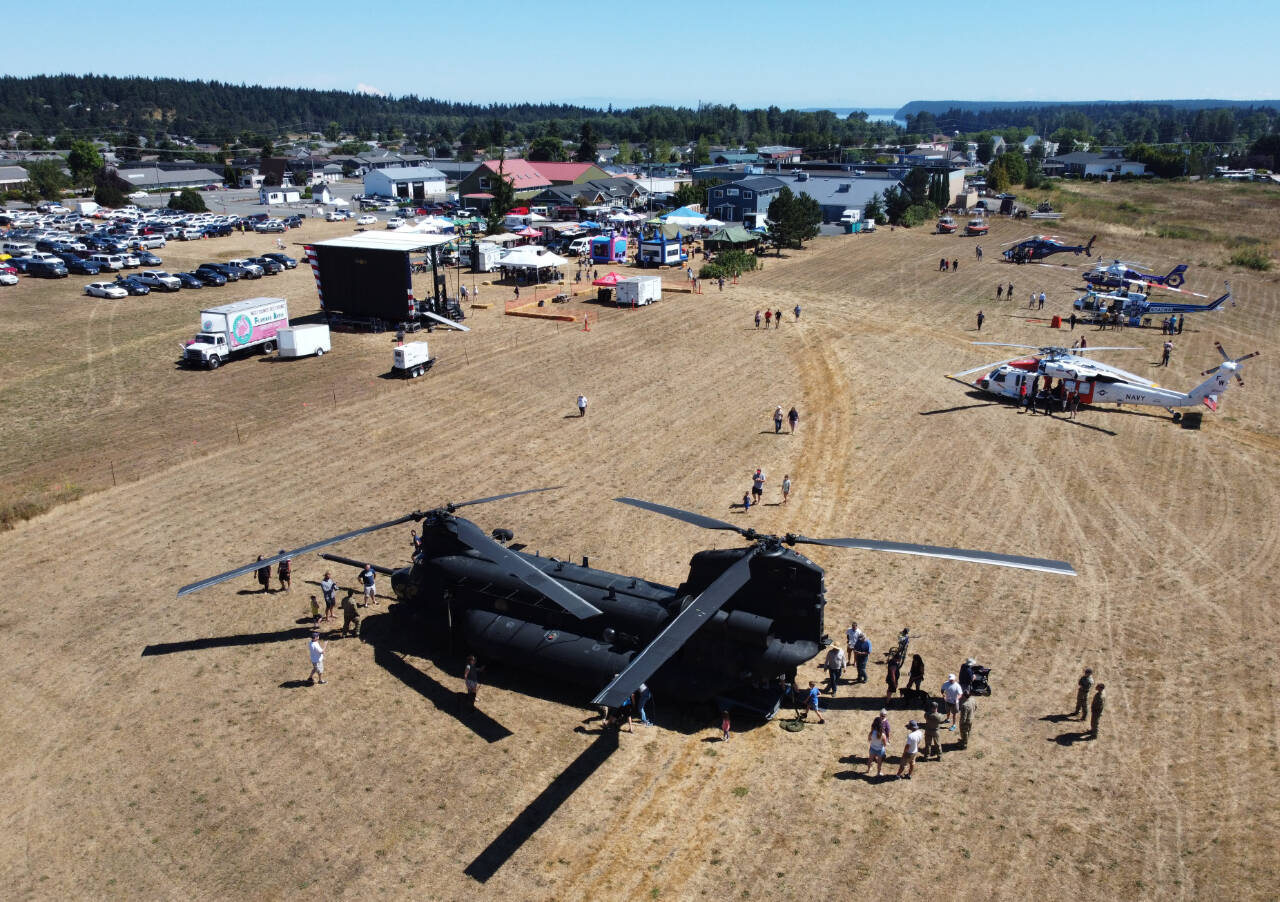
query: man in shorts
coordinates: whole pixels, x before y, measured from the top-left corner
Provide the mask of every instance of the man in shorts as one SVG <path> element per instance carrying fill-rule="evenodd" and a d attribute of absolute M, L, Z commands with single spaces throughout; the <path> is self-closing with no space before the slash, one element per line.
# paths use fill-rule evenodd
<path fill-rule="evenodd" d="M 915 760 L 919 751 L 920 744 L 924 737 L 924 732 L 915 720 L 910 720 L 907 724 L 908 732 L 901 757 L 900 765 L 896 777 L 907 779 L 911 779 L 913 773 Z"/>
<path fill-rule="evenodd" d="M 946 720 L 950 725 L 949 730 L 955 731 L 958 725 L 959 707 L 960 699 L 963 692 L 955 674 L 949 674 L 947 681 L 941 686 L 941 691 L 945 705 Z"/>
<path fill-rule="evenodd" d="M 323 620 L 330 621 L 334 618 L 334 611 L 336 604 L 336 599 L 337 583 L 332 579 L 330 571 L 326 571 L 320 585 L 322 592 L 324 603 L 325 612 Z"/>
<path fill-rule="evenodd" d="M 353 592 L 349 590 L 342 603 L 342 608 L 344 617 L 341 636 L 346 637 L 349 629 L 354 636 L 359 637 L 360 629 L 360 616 L 353 598 Z"/>
<path fill-rule="evenodd" d="M 376 574 L 371 563 L 366 563 L 365 567 L 359 575 L 363 589 L 366 604 L 377 605 L 376 596 Z"/>
<path fill-rule="evenodd" d="M 325 647 L 320 641 L 320 631 L 312 631 L 309 647 L 309 654 L 312 667 L 307 682 L 313 684 L 317 679 L 321 685 L 326 682 L 323 676 L 324 672 L 324 659 Z"/>

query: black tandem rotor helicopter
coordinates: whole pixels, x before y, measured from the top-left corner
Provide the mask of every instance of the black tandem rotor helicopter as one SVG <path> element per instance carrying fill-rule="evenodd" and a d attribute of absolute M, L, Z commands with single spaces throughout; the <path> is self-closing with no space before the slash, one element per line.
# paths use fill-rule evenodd
<path fill-rule="evenodd" d="M 593 703 L 619 706 L 644 682 L 685 703 L 711 700 L 772 716 L 801 664 L 818 654 L 824 645 L 824 570 L 791 547 L 806 544 L 885 551 L 1072 575 L 1076 571 L 1065 562 L 969 550 L 851 538 L 816 539 L 794 534 L 774 536 L 680 509 L 626 497 L 614 500 L 704 528 L 737 532 L 752 544 L 745 548 L 699 551 L 692 556 L 687 578 L 678 588 L 547 557 L 524 553 L 502 545 L 514 537 L 508 529 L 488 533 L 455 512 L 462 507 L 549 490 L 535 489 L 445 505 L 328 538 L 180 588 L 181 596 L 351 538 L 414 521 L 422 522 L 422 545 L 410 568 L 374 568 L 390 577 L 398 600 L 444 616 L 451 634 L 480 655 L 598 691 Z M 325 559 L 362 568 L 361 561 L 325 554 Z"/>

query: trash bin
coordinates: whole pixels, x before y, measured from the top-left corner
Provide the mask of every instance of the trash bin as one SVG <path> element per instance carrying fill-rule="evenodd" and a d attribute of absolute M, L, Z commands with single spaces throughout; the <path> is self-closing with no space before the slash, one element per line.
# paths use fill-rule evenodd
<path fill-rule="evenodd" d="M 1051 320 L 1051 328 L 1057 329 L 1061 328 L 1062 323 L 1062 319 L 1060 315 L 1054 315 Z"/>

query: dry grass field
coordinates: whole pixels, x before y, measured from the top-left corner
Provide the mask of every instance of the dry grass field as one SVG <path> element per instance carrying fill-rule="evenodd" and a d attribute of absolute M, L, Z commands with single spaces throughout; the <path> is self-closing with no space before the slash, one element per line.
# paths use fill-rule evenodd
<path fill-rule="evenodd" d="M 1239 305 L 1188 319 L 1164 381 L 1185 390 L 1218 360 L 1214 339 L 1235 355 L 1263 350 L 1199 431 L 1178 428 L 1160 410 L 1084 410 L 1076 422 L 1024 416 L 942 377 L 1004 354 L 969 344 L 980 307 L 987 341 L 1071 343 L 1017 299 L 1044 288 L 1047 314 L 1067 310 L 1083 257 L 1049 268 L 998 263 L 997 247 L 1036 228 L 997 221 L 976 265 L 970 239 L 899 230 L 818 240 L 718 293 L 675 295 L 636 313 L 604 309 L 590 331 L 474 310 L 470 332 L 430 335 L 438 367 L 415 383 L 389 382 L 390 336 L 335 334 L 332 355 L 287 363 L 252 357 L 211 373 L 178 371 L 173 362 L 201 307 L 263 293 L 288 297 L 295 319 L 317 309 L 307 269 L 248 284 L 109 302 L 76 295 L 86 277 L 0 289 L 0 501 L 84 495 L 0 535 L 0 564 L 14 582 L 0 622 L 1 876 L 7 898 L 763 899 L 810 900 L 842 891 L 879 898 L 1123 899 L 1276 898 L 1278 749 L 1276 575 L 1280 570 L 1280 410 L 1276 403 L 1280 293 L 1275 276 L 1223 269 L 1221 247 L 1145 235 L 1147 226 L 1073 217 L 1053 226 L 1064 237 L 1097 234 L 1103 256 L 1192 265 L 1188 287 L 1211 293 L 1231 277 Z M 386 604 L 366 612 L 366 640 L 330 640 L 327 686 L 298 687 L 308 668 L 300 618 L 326 562 L 299 558 L 291 594 L 257 595 L 245 579 L 176 600 L 176 587 L 266 553 L 447 501 L 560 483 L 564 489 L 469 510 L 481 527 L 509 526 L 529 548 L 676 585 L 692 553 L 735 540 L 610 502 L 629 494 L 770 530 L 956 545 L 1071 560 L 1078 578 L 811 546 L 805 552 L 827 570 L 827 625 L 834 636 L 856 618 L 880 651 L 910 625 L 933 689 L 969 654 L 994 669 L 969 749 L 920 766 L 912 782 L 862 780 L 866 733 L 883 688 L 883 668 L 831 701 L 826 724 L 790 734 L 774 723 L 745 728 L 725 745 L 666 698 L 655 699 L 660 726 L 625 734 L 605 757 L 574 692 L 497 671 L 478 705 L 502 739 L 455 717 L 448 700 L 461 687 L 455 658 L 435 656 Z M 1109 687 L 1101 738 L 1082 742 L 1065 714 L 1085 664 Z M 246 236 L 165 248 L 166 269 L 268 249 L 272 236 Z M 409 526 L 363 537 L 334 550 L 396 566 L 408 558 Z M 1260 189 L 1223 234 L 1273 234 L 1280 203 Z M 1203 186 L 1115 186 L 1200 215 Z M 1117 365 L 1148 373 L 1160 333 L 1128 330 Z M 751 328 L 755 309 L 802 304 L 803 318 L 766 333 Z M 733 512 L 754 466 L 770 474 L 763 507 Z M 799 407 L 797 435 L 772 435 L 774 405 Z M 894 755 L 914 711 L 894 707 Z M 347 226 L 308 223 L 302 240 L 346 232 Z M 567 417 L 579 391 L 591 398 L 588 418 Z M 796 483 L 790 504 L 775 505 L 784 472 Z M 995 284 L 1012 281 L 1015 302 L 994 301 Z M 962 260 L 957 274 L 936 272 L 942 254 Z"/>

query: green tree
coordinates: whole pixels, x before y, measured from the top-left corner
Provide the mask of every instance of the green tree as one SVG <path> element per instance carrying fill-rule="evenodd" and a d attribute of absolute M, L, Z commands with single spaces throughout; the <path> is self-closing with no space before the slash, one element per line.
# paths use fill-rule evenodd
<path fill-rule="evenodd" d="M 590 121 L 584 121 L 580 131 L 580 142 L 576 157 L 577 162 L 594 162 L 597 158 L 597 148 L 595 135 Z"/>
<path fill-rule="evenodd" d="M 627 165 L 633 162 L 633 148 L 629 141 L 623 140 L 619 145 L 619 150 L 614 161 L 620 165 Z"/>
<path fill-rule="evenodd" d="M 541 161 L 562 162 L 568 160 L 568 155 L 564 148 L 563 142 L 558 137 L 544 136 L 533 140 L 529 146 L 527 153 L 527 158 L 532 161 Z"/>
<path fill-rule="evenodd" d="M 783 186 L 768 208 L 768 218 L 770 222 L 770 233 L 780 246 L 803 248 L 803 241 L 817 236 L 822 219 L 821 208 L 815 199 L 807 195 L 795 195 L 788 186 Z"/>
<path fill-rule="evenodd" d="M 951 201 L 949 194 L 949 182 L 948 177 L 945 173 L 935 172 L 930 175 L 930 184 L 928 194 L 928 200 L 938 209 L 943 209 L 950 205 Z"/>
<path fill-rule="evenodd" d="M 682 183 L 673 196 L 676 206 L 685 206 L 700 205 L 702 209 L 706 209 L 709 188 L 722 183 L 718 180 L 713 179 L 708 181 Z"/>
<path fill-rule="evenodd" d="M 325 127 L 323 134 L 327 141 L 332 142 L 337 142 L 341 133 L 339 123 L 335 121 L 330 121 Z"/>
<path fill-rule="evenodd" d="M 496 234 L 504 230 L 503 222 L 506 215 L 515 204 L 515 192 L 511 182 L 505 175 L 505 160 L 501 158 L 497 173 L 489 179 L 490 185 L 489 191 L 492 195 L 489 205 L 487 216 L 487 234 Z"/>
<path fill-rule="evenodd" d="M 930 187 L 930 173 L 922 167 L 915 167 L 909 171 L 902 184 L 909 195 L 912 203 L 917 204 L 925 202 L 928 198 Z"/>
<path fill-rule="evenodd" d="M 711 161 L 710 147 L 709 142 L 706 136 L 701 136 L 698 140 L 695 146 L 692 162 L 696 165 L 709 165 Z"/>
<path fill-rule="evenodd" d="M 976 152 L 976 156 L 979 163 L 989 164 L 994 155 L 994 139 L 989 135 L 983 135 L 979 141 Z"/>
<path fill-rule="evenodd" d="M 873 194 L 864 206 L 862 213 L 863 220 L 868 220 L 883 224 L 886 220 L 880 194 L 878 192 Z"/>
<path fill-rule="evenodd" d="M 1001 160 L 998 160 L 988 168 L 986 176 L 986 185 L 988 192 L 1003 193 L 1009 190 L 1010 184 L 1008 172 Z"/>
<path fill-rule="evenodd" d="M 96 175 L 96 187 L 94 193 L 94 200 L 101 206 L 111 208 L 119 208 L 127 205 L 128 200 L 124 193 L 111 175 L 101 169 Z"/>
<path fill-rule="evenodd" d="M 70 187 L 70 181 L 63 171 L 61 161 L 43 160 L 23 164 L 28 176 L 30 189 L 41 198 L 52 200 L 60 198 L 64 189 Z"/>
<path fill-rule="evenodd" d="M 275 150 L 274 145 L 270 138 L 264 138 L 260 150 L 261 157 L 265 160 L 266 159 L 275 156 Z"/>
<path fill-rule="evenodd" d="M 94 177 L 103 165 L 103 159 L 93 144 L 88 141 L 77 140 L 70 143 L 70 151 L 67 158 L 67 163 L 73 181 L 76 186 L 85 186 L 92 183 Z"/>
<path fill-rule="evenodd" d="M 195 188 L 184 188 L 178 195 L 170 198 L 168 208 L 192 213 L 207 212 L 207 207 L 201 194 Z"/>

